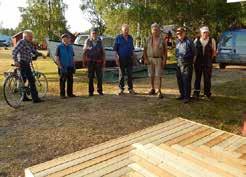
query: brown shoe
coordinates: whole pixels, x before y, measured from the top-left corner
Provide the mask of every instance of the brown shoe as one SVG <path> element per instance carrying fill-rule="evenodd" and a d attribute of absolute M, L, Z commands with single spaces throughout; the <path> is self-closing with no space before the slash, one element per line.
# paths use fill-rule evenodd
<path fill-rule="evenodd" d="M 162 99 L 163 98 L 165 97 L 163 95 L 160 90 L 158 93 L 158 98 Z"/>
<path fill-rule="evenodd" d="M 129 93 L 133 95 L 137 94 L 136 93 L 132 88 L 130 91 L 129 89 Z"/>
<path fill-rule="evenodd" d="M 148 95 L 155 95 L 156 94 L 155 89 L 151 89 L 148 93 Z"/>

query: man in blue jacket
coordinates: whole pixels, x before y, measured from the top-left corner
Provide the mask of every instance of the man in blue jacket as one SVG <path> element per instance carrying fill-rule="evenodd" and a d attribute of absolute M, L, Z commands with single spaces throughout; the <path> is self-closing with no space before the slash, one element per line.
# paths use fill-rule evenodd
<path fill-rule="evenodd" d="M 122 30 L 122 34 L 118 35 L 115 40 L 114 47 L 116 62 L 117 66 L 121 67 L 120 68 L 120 81 L 119 86 L 120 90 L 119 95 L 125 94 L 124 93 L 124 85 L 125 80 L 124 77 L 127 72 L 128 89 L 130 94 L 135 94 L 135 91 L 133 90 L 132 73 L 132 69 L 133 65 L 134 55 L 133 51 L 134 51 L 133 39 L 131 35 L 129 35 L 129 27 L 127 24 L 123 24 L 121 30 Z"/>
<path fill-rule="evenodd" d="M 58 67 L 58 71 L 60 78 L 60 96 L 62 99 L 66 98 L 65 93 L 65 87 L 67 81 L 67 96 L 70 97 L 75 97 L 75 95 L 73 93 L 73 74 L 75 73 L 74 58 L 74 53 L 72 45 L 70 45 L 70 37 L 68 34 L 64 34 L 60 37 L 62 38 L 62 43 L 59 45 L 58 46 L 56 52 L 56 60 Z"/>
<path fill-rule="evenodd" d="M 180 95 L 179 100 L 183 100 L 184 103 L 188 103 L 190 100 L 191 90 L 191 86 L 193 67 L 193 62 L 195 54 L 195 50 L 193 42 L 189 39 L 187 38 L 186 33 L 184 28 L 181 27 L 177 29 L 176 34 L 178 39 L 176 43 L 176 53 L 177 67 L 177 71 L 176 73 L 177 79 Z"/>

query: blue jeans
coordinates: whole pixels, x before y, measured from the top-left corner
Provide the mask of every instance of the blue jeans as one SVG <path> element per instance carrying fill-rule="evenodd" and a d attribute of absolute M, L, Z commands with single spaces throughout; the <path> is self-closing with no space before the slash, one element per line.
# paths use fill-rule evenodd
<path fill-rule="evenodd" d="M 189 64 L 185 65 L 181 65 L 177 66 L 177 71 L 176 73 L 178 85 L 180 94 L 183 99 L 190 99 L 191 91 L 191 84 L 192 78 L 193 68 L 192 64 Z"/>

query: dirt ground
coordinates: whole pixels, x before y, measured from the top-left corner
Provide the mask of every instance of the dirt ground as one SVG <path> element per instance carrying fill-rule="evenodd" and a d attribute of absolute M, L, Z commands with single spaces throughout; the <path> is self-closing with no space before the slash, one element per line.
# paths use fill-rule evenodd
<path fill-rule="evenodd" d="M 117 96 L 116 93 L 118 91 L 117 84 L 105 84 L 104 87 L 105 96 L 100 96 L 88 97 L 86 79 L 84 72 L 78 72 L 75 78 L 75 93 L 79 97 L 63 100 L 58 97 L 58 80 L 54 66 L 48 67 L 44 64 L 40 64 L 39 69 L 44 70 L 48 77 L 49 81 L 49 93 L 44 102 L 39 104 L 26 103 L 20 108 L 16 110 L 8 107 L 2 99 L 0 99 L 0 176 L 23 176 L 24 169 L 30 166 L 70 153 L 107 141 L 168 120 L 179 116 L 218 128 L 235 133 L 240 134 L 240 129 L 242 118 L 242 114 L 246 109 L 246 67 L 232 67 L 224 70 L 214 69 L 212 85 L 213 98 L 209 101 L 204 99 L 187 104 L 184 104 L 174 98 L 178 96 L 178 93 L 175 75 L 166 75 L 164 78 L 163 91 L 165 95 L 164 99 L 159 99 L 154 96 L 149 96 L 146 94 L 149 90 L 148 79 L 135 80 L 135 89 L 139 94 L 132 96 L 128 94 L 124 96 Z M 7 61 L 0 59 L 1 67 Z M 44 62 L 51 63 L 51 61 L 42 61 Z"/>

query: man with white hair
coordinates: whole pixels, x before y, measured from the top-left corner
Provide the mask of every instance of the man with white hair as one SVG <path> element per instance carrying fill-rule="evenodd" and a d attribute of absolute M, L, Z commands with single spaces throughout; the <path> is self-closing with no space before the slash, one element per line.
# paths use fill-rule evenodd
<path fill-rule="evenodd" d="M 200 28 L 201 37 L 195 39 L 194 43 L 196 50 L 196 57 L 194 65 L 195 71 L 195 80 L 193 97 L 198 98 L 199 98 L 200 94 L 200 90 L 201 78 L 203 74 L 204 84 L 204 95 L 208 98 L 212 97 L 211 96 L 211 85 L 212 65 L 212 60 L 216 55 L 216 43 L 214 39 L 209 36 L 209 29 L 206 25 Z"/>
<path fill-rule="evenodd" d="M 166 43 L 160 33 L 160 29 L 159 24 L 155 23 L 151 25 L 151 35 L 148 39 L 144 48 L 144 61 L 148 66 L 148 70 L 150 79 L 151 89 L 149 92 L 149 95 L 153 95 L 156 94 L 155 85 L 155 78 L 158 83 L 158 91 L 157 93 L 159 98 L 163 98 L 163 95 L 161 91 L 163 68 L 165 67 L 167 56 L 167 50 Z"/>
<path fill-rule="evenodd" d="M 35 83 L 35 79 L 32 72 L 30 65 L 31 60 L 32 62 L 33 57 L 38 55 L 38 53 L 33 46 L 32 42 L 33 38 L 33 32 L 30 30 L 25 30 L 23 33 L 23 39 L 20 40 L 15 47 L 12 52 L 12 56 L 14 60 L 15 64 L 15 66 L 20 68 L 20 71 L 24 81 L 25 82 L 26 78 L 28 81 L 30 86 L 30 90 L 32 98 L 33 103 L 38 103 L 43 101 L 38 97 L 38 94 Z M 23 101 L 29 101 L 29 99 L 25 96 Z"/>
<path fill-rule="evenodd" d="M 125 80 L 124 77 L 126 73 L 127 73 L 128 80 L 127 78 L 128 85 L 128 89 L 130 94 L 135 94 L 135 91 L 133 90 L 132 73 L 132 69 L 133 65 L 134 55 L 133 51 L 134 51 L 133 39 L 131 35 L 129 35 L 129 27 L 127 24 L 123 24 L 121 29 L 122 33 L 123 34 L 118 35 L 115 39 L 114 47 L 116 64 L 120 67 L 120 81 L 119 86 L 120 90 L 119 95 L 123 95 L 124 93 L 124 84 Z"/>

